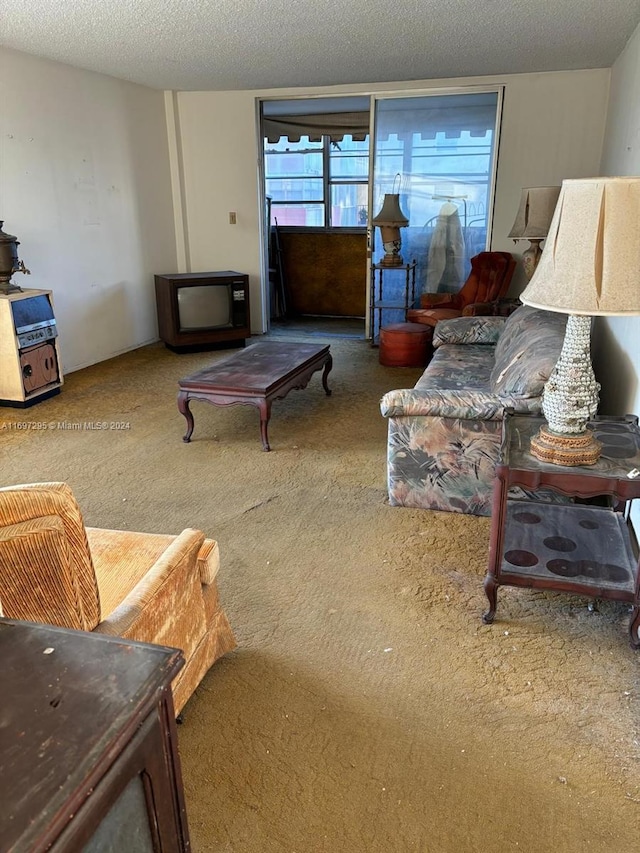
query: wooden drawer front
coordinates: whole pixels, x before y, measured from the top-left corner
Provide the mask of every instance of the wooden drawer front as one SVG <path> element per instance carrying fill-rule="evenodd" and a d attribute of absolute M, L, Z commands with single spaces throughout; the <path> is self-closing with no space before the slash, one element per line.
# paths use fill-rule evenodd
<path fill-rule="evenodd" d="M 58 381 L 59 375 L 56 353 L 54 345 L 46 342 L 20 352 L 20 365 L 25 393 L 28 394 L 47 385 Z"/>

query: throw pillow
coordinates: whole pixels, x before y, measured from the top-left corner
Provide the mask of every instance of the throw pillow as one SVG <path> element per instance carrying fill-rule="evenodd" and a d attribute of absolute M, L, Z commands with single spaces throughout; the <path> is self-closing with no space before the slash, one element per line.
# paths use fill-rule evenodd
<path fill-rule="evenodd" d="M 439 321 L 436 326 L 433 338 L 433 348 L 446 344 L 495 344 L 499 338 L 505 326 L 506 318 L 491 316 L 479 316 L 475 317 L 461 317 L 453 319 Z"/>
<path fill-rule="evenodd" d="M 506 319 L 504 331 L 497 343 L 495 354 L 495 361 L 490 378 L 491 389 L 500 396 L 537 397 L 541 395 L 544 385 L 557 361 L 563 344 L 567 317 L 563 314 L 539 310 L 528 306 L 522 306 Z"/>

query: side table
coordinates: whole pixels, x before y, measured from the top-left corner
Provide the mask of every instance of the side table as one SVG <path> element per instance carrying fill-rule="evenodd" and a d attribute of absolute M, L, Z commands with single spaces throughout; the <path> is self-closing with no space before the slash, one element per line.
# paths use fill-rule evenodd
<path fill-rule="evenodd" d="M 383 323 L 383 311 L 388 310 L 397 311 L 401 310 L 406 316 L 406 311 L 413 306 L 416 296 L 416 272 L 417 262 L 414 260 L 409 263 L 398 266 L 389 266 L 381 263 L 372 264 L 370 318 L 370 327 L 373 347 L 375 346 Z"/>
<path fill-rule="evenodd" d="M 490 609 L 482 616 L 485 625 L 493 622 L 497 606 L 497 587 L 504 585 L 549 589 L 632 603 L 629 631 L 632 648 L 640 648 L 640 565 L 636 540 L 630 517 L 631 502 L 640 495 L 640 430 L 637 416 L 595 418 L 589 425 L 603 446 L 601 458 L 592 466 L 565 467 L 539 461 L 530 452 L 530 441 L 544 421 L 542 417 L 518 415 L 507 409 L 504 419 L 501 450 L 494 485 L 489 563 L 484 583 Z M 509 489 L 515 486 L 532 491 L 548 489 L 570 498 L 591 499 L 591 504 L 573 501 L 562 503 L 545 502 L 532 498 L 516 499 L 509 496 Z M 595 503 L 600 496 L 606 499 Z"/>

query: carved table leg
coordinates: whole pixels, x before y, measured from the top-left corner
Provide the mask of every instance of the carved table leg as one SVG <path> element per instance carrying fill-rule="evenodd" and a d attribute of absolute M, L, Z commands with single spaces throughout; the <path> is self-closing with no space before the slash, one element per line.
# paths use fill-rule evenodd
<path fill-rule="evenodd" d="M 629 629 L 630 633 L 630 640 L 631 646 L 635 649 L 640 649 L 640 638 L 639 634 L 640 630 L 640 604 L 633 606 Z"/>
<path fill-rule="evenodd" d="M 265 400 L 260 402 L 259 406 L 260 416 L 260 426 L 263 449 L 266 452 L 270 451 L 270 447 L 269 443 L 267 430 L 270 417 L 271 407 L 271 401 Z"/>
<path fill-rule="evenodd" d="M 489 610 L 481 616 L 484 624 L 491 624 L 493 623 L 497 607 L 497 593 L 498 585 L 493 574 L 489 573 L 485 576 L 483 584 L 484 590 L 489 602 Z"/>
<path fill-rule="evenodd" d="M 187 422 L 187 431 L 183 437 L 183 442 L 189 442 L 194 428 L 194 419 L 189 406 L 189 399 L 188 392 L 182 391 L 178 395 L 178 400 L 177 402 L 179 411 L 185 418 Z"/>
<path fill-rule="evenodd" d="M 328 354 L 327 359 L 325 363 L 323 372 L 322 377 L 322 384 L 327 396 L 330 396 L 332 392 L 328 387 L 327 381 L 328 375 L 332 368 L 333 360 L 331 354 Z"/>

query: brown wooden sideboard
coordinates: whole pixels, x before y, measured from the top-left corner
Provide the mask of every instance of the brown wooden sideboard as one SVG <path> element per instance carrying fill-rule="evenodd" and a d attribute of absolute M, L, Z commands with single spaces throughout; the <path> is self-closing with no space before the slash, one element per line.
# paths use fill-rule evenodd
<path fill-rule="evenodd" d="M 181 651 L 89 633 L 0 619 L 0 656 L 3 668 L 3 688 L 0 708 L 0 847 L 8 853 L 33 853 L 37 851 L 100 853 L 117 850 L 133 853 L 190 851 L 170 682 L 184 663 Z"/>

